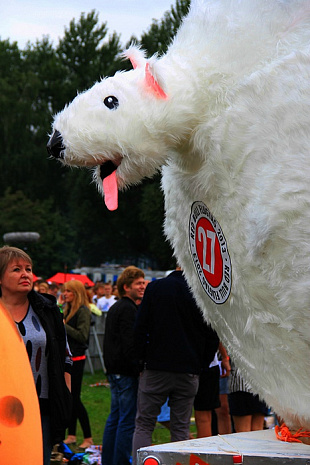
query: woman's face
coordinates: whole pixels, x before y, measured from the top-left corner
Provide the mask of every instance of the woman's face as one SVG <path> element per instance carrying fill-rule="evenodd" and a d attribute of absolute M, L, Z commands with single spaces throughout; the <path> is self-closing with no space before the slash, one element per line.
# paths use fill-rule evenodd
<path fill-rule="evenodd" d="M 9 263 L 0 281 L 2 296 L 10 294 L 12 295 L 22 293 L 26 294 L 32 290 L 33 284 L 33 278 L 32 267 L 30 263 L 21 259 L 12 259 Z"/>
<path fill-rule="evenodd" d="M 64 298 L 65 302 L 70 303 L 72 303 L 75 297 L 75 294 L 73 293 L 74 292 L 68 289 L 65 289 L 64 293 L 62 294 L 64 294 Z"/>

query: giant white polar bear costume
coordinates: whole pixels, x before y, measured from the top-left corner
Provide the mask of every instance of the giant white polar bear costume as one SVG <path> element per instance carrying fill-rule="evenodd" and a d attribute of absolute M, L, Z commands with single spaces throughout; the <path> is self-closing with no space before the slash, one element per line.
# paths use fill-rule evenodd
<path fill-rule="evenodd" d="M 79 96 L 55 118 L 48 148 L 51 154 L 69 165 L 94 167 L 99 186 L 103 176 L 106 201 L 111 210 L 117 207 L 116 192 L 149 176 L 161 167 L 166 213 L 165 230 L 201 308 L 253 389 L 292 427 L 310 428 L 310 359 L 309 355 L 310 255 L 310 0 L 208 0 L 194 2 L 188 15 L 165 56 L 146 60 L 141 52 L 133 47 L 126 52 L 136 69 L 101 81 Z"/>

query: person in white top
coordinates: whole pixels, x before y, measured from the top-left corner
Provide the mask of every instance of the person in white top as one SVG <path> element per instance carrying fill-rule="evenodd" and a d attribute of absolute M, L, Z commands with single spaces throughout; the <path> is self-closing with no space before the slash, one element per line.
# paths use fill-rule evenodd
<path fill-rule="evenodd" d="M 97 307 L 103 312 L 107 312 L 112 305 L 116 302 L 117 298 L 113 295 L 112 294 L 112 285 L 109 283 L 105 283 L 104 286 L 104 296 L 98 299 L 97 303 Z"/>

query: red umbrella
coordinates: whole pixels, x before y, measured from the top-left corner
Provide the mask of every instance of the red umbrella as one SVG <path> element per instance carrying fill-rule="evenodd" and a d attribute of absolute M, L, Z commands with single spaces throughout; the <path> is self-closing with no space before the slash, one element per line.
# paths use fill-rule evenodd
<path fill-rule="evenodd" d="M 53 276 L 47 279 L 47 281 L 52 282 L 54 282 L 58 284 L 62 284 L 68 281 L 73 280 L 77 280 L 81 282 L 85 285 L 86 284 L 90 286 L 94 286 L 94 282 L 89 279 L 88 276 L 80 274 L 66 273 L 59 273 L 61 272 L 57 273 Z"/>

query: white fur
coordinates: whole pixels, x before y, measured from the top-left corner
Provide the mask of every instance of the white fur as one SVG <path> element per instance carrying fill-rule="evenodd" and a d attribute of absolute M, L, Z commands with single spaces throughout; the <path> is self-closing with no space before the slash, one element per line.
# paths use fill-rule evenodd
<path fill-rule="evenodd" d="M 193 2 L 190 12 L 164 57 L 150 59 L 151 71 L 169 99 L 157 98 L 145 84 L 143 63 L 147 60 L 136 50 L 128 51 L 138 65 L 137 69 L 104 80 L 79 96 L 55 118 L 54 127 L 63 135 L 65 163 L 83 166 L 95 166 L 111 158 L 119 165 L 116 173 L 120 190 L 151 175 L 163 165 L 163 185 L 166 213 L 165 230 L 205 317 L 210 321 L 234 360 L 255 391 L 291 426 L 310 428 L 310 359 L 309 355 L 310 259 L 310 162 L 310 0 L 207 0 Z M 204 291 L 197 276 L 188 244 L 188 228 L 191 206 L 194 201 L 203 201 L 218 221 L 225 235 L 232 265 L 232 288 L 230 298 L 222 305 L 215 305 Z M 118 109 L 111 111 L 102 104 L 104 96 L 117 95 L 120 104 Z"/>

